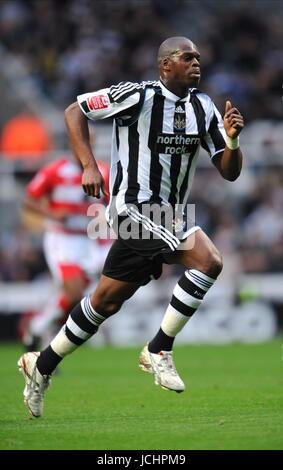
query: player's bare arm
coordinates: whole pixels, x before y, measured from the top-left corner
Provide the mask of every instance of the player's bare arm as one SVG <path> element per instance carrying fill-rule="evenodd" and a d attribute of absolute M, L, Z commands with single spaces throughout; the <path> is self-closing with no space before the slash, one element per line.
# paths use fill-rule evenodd
<path fill-rule="evenodd" d="M 65 121 L 67 130 L 70 140 L 71 146 L 75 154 L 82 164 L 83 169 L 82 184 L 84 192 L 89 196 L 100 198 L 100 189 L 106 197 L 108 195 L 104 180 L 99 170 L 91 147 L 89 130 L 87 118 L 83 114 L 77 102 L 70 105 L 65 111 Z"/>
<path fill-rule="evenodd" d="M 226 134 L 229 140 L 226 145 L 224 152 L 216 156 L 213 161 L 218 170 L 223 177 L 229 181 L 233 181 L 237 179 L 241 172 L 242 166 L 242 154 L 237 139 L 244 126 L 244 121 L 243 117 L 238 109 L 234 107 L 230 101 L 226 101 L 224 120 L 224 126 Z"/>

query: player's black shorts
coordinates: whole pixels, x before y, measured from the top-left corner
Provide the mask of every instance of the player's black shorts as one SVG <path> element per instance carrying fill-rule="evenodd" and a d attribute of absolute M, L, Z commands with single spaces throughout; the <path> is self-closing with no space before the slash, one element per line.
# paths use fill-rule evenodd
<path fill-rule="evenodd" d="M 165 254 L 171 253 L 178 248 L 185 234 L 195 231 L 199 227 L 192 227 L 182 226 L 182 231 L 176 232 L 176 221 L 171 219 L 170 207 L 158 205 L 162 210 L 158 212 L 158 206 L 154 204 L 150 204 L 145 208 L 145 204 L 138 204 L 128 208 L 127 213 L 118 216 L 113 226 L 117 239 L 113 244 L 106 259 L 102 273 L 108 277 L 127 282 L 137 282 L 144 285 L 152 279 L 158 279 L 162 272 L 162 264 L 166 262 L 164 258 Z"/>
<path fill-rule="evenodd" d="M 139 254 L 128 244 L 127 244 L 122 240 L 118 239 L 113 244 L 106 259 L 102 273 L 106 276 L 115 279 L 128 282 L 137 282 L 143 285 L 147 284 L 152 279 L 157 279 L 161 276 L 162 270 L 162 265 L 164 261 L 162 255 L 157 255 L 150 258 Z"/>

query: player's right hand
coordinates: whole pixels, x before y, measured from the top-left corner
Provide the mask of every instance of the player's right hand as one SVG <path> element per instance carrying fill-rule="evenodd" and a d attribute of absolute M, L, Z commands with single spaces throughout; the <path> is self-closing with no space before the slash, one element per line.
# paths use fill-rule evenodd
<path fill-rule="evenodd" d="M 104 180 L 99 170 L 93 166 L 89 166 L 91 167 L 85 167 L 82 177 L 82 186 L 84 191 L 88 196 L 92 196 L 98 198 L 100 198 L 100 190 L 106 196 L 108 196 L 108 194 Z"/>

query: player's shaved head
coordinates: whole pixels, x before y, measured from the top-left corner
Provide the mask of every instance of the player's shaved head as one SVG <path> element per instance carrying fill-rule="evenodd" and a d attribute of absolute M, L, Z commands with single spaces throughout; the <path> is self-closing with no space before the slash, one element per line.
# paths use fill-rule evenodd
<path fill-rule="evenodd" d="M 188 38 L 180 36 L 167 38 L 160 46 L 158 52 L 158 62 L 161 82 L 171 91 L 177 96 L 187 96 L 190 87 L 196 87 L 200 80 L 201 75 L 200 64 L 200 54 L 196 45 Z"/>
<path fill-rule="evenodd" d="M 185 37 L 180 37 L 176 36 L 178 37 L 171 37 L 165 40 L 160 46 L 158 52 L 158 63 L 160 64 L 164 58 L 166 58 L 186 49 L 187 48 L 192 49 L 196 49 L 196 47 L 194 43 L 189 39 Z"/>

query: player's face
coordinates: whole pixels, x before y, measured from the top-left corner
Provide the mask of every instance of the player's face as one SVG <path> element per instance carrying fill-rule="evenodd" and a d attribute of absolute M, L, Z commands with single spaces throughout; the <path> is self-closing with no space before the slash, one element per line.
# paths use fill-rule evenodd
<path fill-rule="evenodd" d="M 200 64 L 200 55 L 199 51 L 195 47 L 187 46 L 183 49 L 179 50 L 171 55 L 171 72 L 170 70 L 171 79 L 179 83 L 180 85 L 192 87 L 197 86 L 199 82 L 201 77 Z"/>

